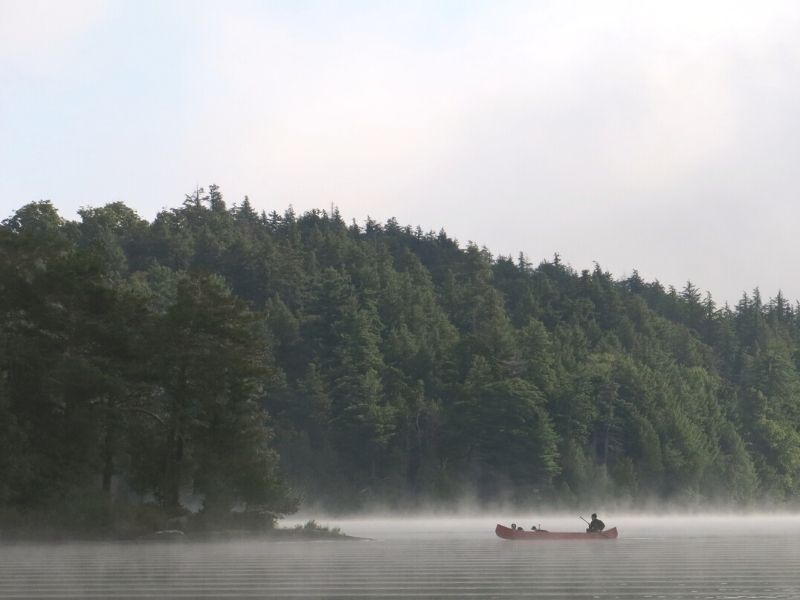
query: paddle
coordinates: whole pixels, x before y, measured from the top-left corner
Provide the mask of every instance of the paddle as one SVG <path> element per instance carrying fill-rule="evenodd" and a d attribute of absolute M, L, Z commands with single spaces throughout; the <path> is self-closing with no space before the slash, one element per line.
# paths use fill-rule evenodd
<path fill-rule="evenodd" d="M 579 518 L 584 521 L 588 526 L 589 524 L 589 528 L 587 528 L 587 533 L 590 532 L 591 526 L 592 525 L 581 516 Z"/>

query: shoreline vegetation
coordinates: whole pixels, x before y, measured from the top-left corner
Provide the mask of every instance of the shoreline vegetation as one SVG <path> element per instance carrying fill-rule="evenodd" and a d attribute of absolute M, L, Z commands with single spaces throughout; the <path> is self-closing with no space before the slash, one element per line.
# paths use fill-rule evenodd
<path fill-rule="evenodd" d="M 150 541 L 178 542 L 238 540 L 307 541 L 339 540 L 346 541 L 356 541 L 370 539 L 348 535 L 339 528 L 320 524 L 311 519 L 302 524 L 285 527 L 279 526 L 272 517 L 258 514 L 232 513 L 224 522 L 206 523 L 199 514 L 188 514 L 178 518 L 153 520 L 158 511 L 150 511 L 146 517 L 140 512 L 138 521 L 123 521 L 117 512 L 114 524 L 101 527 L 96 526 L 77 529 L 73 526 L 67 527 L 57 525 L 23 524 L 19 521 L 13 524 L 6 520 L 4 528 L 0 528 L 0 543 L 34 542 L 109 541 L 127 542 Z"/>
<path fill-rule="evenodd" d="M 300 524 L 289 527 L 281 527 L 277 526 L 263 530 L 243 529 L 215 529 L 194 531 L 172 530 L 162 530 L 135 538 L 131 541 L 214 541 L 254 539 L 276 541 L 321 541 L 328 540 L 351 541 L 364 541 L 369 539 L 347 535 L 337 527 L 330 527 L 318 524 L 315 520 L 309 520 L 304 524 Z"/>
<path fill-rule="evenodd" d="M 478 507 L 704 506 L 799 508 L 800 478 L 800 306 L 779 293 L 768 300 L 755 288 L 734 306 L 720 305 L 691 282 L 679 289 L 632 274 L 618 280 L 598 266 L 578 272 L 555 256 L 534 266 L 526 256 L 493 256 L 487 248 L 389 220 L 346 223 L 338 210 L 256 212 L 247 198 L 229 208 L 217 186 L 188 195 L 182 205 L 146 221 L 121 202 L 80 210 L 78 221 L 63 220 L 49 200 L 27 204 L 0 223 L 0 531 L 3 536 L 48 534 L 57 537 L 134 537 L 156 531 L 266 531 L 302 505 L 316 514 L 347 514 L 378 506 L 404 511 L 433 506 L 448 510 L 470 497 Z"/>

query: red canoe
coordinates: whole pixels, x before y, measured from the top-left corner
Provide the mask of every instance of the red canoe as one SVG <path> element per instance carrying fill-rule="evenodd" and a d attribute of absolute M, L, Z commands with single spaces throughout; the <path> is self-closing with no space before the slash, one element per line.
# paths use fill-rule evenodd
<path fill-rule="evenodd" d="M 571 540 L 575 539 L 588 540 L 596 540 L 615 539 L 619 536 L 616 527 L 600 532 L 563 532 L 535 531 L 513 530 L 502 525 L 498 524 L 495 531 L 496 535 L 501 538 L 511 540 L 521 539 L 530 540 Z"/>

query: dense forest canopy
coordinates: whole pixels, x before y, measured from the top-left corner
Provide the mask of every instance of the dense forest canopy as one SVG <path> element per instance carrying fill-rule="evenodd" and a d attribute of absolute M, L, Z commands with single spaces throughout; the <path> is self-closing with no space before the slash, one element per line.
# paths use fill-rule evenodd
<path fill-rule="evenodd" d="M 718 305 L 689 282 L 681 291 L 633 276 L 617 280 L 598 266 L 578 273 L 555 257 L 534 267 L 526 258 L 495 257 L 485 248 L 392 221 L 347 224 L 337 210 L 258 214 L 247 200 L 228 209 L 216 185 L 148 222 L 122 203 L 81 210 L 79 222 L 64 220 L 47 201 L 25 205 L 0 225 L 0 513 L 6 520 L 51 513 L 54 522 L 75 526 L 101 512 L 110 520 L 119 506 L 156 505 L 167 514 L 179 514 L 187 498 L 195 498 L 206 516 L 256 507 L 278 514 L 292 511 L 299 502 L 350 511 L 372 504 L 412 507 L 432 502 L 447 505 L 467 496 L 479 502 L 570 503 L 616 499 L 636 505 L 656 499 L 695 505 L 708 501 L 739 504 L 792 502 L 800 490 L 800 312 L 781 295 L 764 302 L 757 289 L 732 308 Z"/>

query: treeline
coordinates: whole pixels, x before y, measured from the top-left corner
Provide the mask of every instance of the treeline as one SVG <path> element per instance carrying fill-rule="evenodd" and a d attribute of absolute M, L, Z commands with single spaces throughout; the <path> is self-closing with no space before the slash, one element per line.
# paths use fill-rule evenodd
<path fill-rule="evenodd" d="M 247 200 L 228 209 L 215 185 L 147 222 L 121 203 L 80 211 L 80 222 L 63 221 L 48 201 L 25 205 L 0 226 L 0 508 L 13 515 L 55 507 L 84 515 L 87 501 L 157 504 L 172 515 L 192 497 L 208 516 L 248 506 L 276 513 L 291 511 L 298 500 L 347 511 L 375 502 L 393 506 L 454 502 L 468 495 L 478 501 L 571 502 L 614 498 L 639 503 L 654 499 L 679 502 L 790 503 L 800 490 L 800 312 L 781 295 L 764 302 L 755 290 L 734 307 L 720 306 L 690 283 L 680 291 L 633 276 L 618 281 L 600 268 L 576 272 L 556 258 L 535 266 L 523 258 L 493 257 L 487 249 L 395 222 L 346 223 L 337 210 L 258 214 Z"/>

